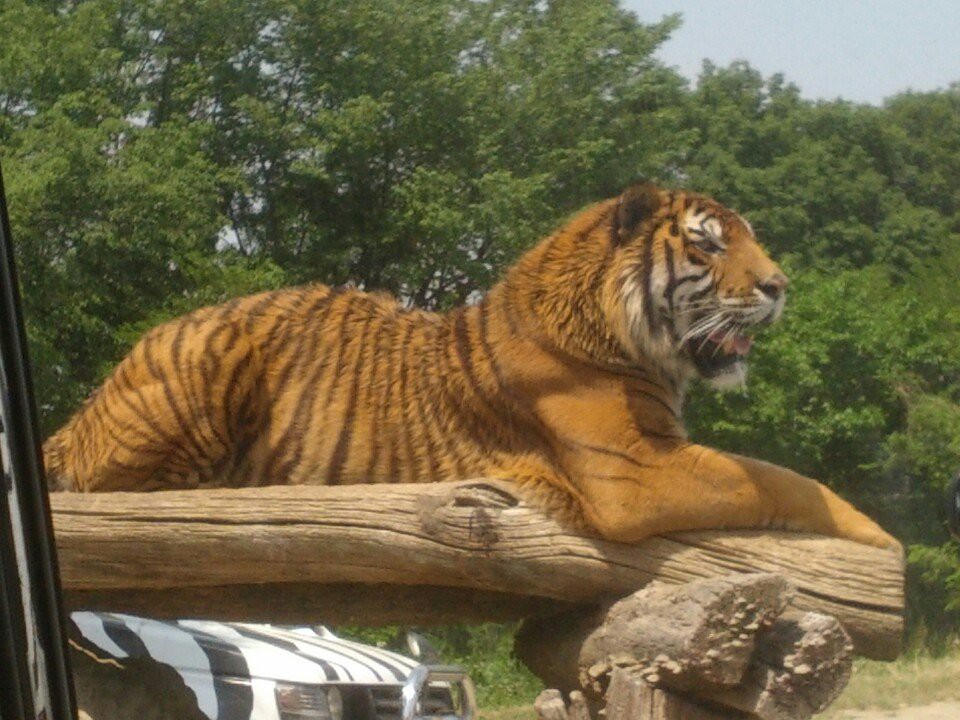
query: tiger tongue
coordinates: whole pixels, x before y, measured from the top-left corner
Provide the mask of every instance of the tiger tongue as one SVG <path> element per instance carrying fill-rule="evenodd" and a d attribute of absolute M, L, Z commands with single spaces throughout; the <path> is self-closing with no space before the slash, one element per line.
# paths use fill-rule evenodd
<path fill-rule="evenodd" d="M 734 352 L 739 355 L 744 355 L 748 354 L 752 346 L 753 341 L 751 337 L 744 335 L 736 335 L 732 342 Z"/>
<path fill-rule="evenodd" d="M 737 334 L 730 336 L 728 332 L 723 330 L 715 330 L 708 335 L 708 339 L 718 345 L 727 353 L 734 353 L 742 356 L 748 354 L 752 346 L 753 341 L 750 336 Z"/>

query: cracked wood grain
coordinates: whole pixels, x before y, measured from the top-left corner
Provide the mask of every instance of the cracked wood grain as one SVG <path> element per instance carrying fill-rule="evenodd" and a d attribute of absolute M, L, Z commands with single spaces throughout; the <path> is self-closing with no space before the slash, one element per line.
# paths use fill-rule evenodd
<path fill-rule="evenodd" d="M 890 552 L 842 540 L 784 532 L 746 531 L 683 532 L 626 545 L 573 533 L 520 500 L 513 485 L 492 479 L 449 483 L 404 485 L 294 486 L 139 493 L 53 494 L 51 498 L 63 585 L 70 605 L 122 610 L 102 604 L 128 598 L 127 608 L 136 607 L 138 594 L 162 610 L 165 592 L 180 611 L 195 587 L 208 589 L 197 595 L 195 615 L 236 617 L 241 606 L 250 620 L 269 619 L 272 607 L 287 589 L 308 597 L 311 585 L 325 601 L 305 602 L 301 621 L 321 620 L 327 610 L 336 615 L 336 593 L 322 593 L 324 585 L 371 586 L 370 608 L 390 608 L 391 622 L 429 623 L 432 588 L 447 588 L 437 606 L 464 607 L 478 590 L 477 612 L 499 619 L 528 616 L 533 605 L 542 610 L 598 603 L 625 596 L 655 579 L 674 584 L 736 572 L 776 572 L 797 586 L 796 607 L 839 617 L 862 655 L 886 659 L 898 654 L 902 632 L 903 560 Z M 422 586 L 422 593 L 397 593 L 397 603 L 390 604 L 388 587 Z M 297 609 L 290 602 L 286 617 L 292 621 Z"/>

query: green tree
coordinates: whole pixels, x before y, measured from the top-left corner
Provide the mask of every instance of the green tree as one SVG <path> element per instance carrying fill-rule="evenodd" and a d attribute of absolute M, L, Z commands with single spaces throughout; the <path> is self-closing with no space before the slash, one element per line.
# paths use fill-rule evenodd
<path fill-rule="evenodd" d="M 693 89 L 655 57 L 679 19 L 644 25 L 612 0 L 355 0 L 7 0 L 0 7 L 0 154 L 7 180 L 44 426 L 58 426 L 145 328 L 188 309 L 258 289 L 315 280 L 391 290 L 409 302 L 440 309 L 469 299 L 492 283 L 506 263 L 576 209 L 644 175 L 711 194 L 743 212 L 793 280 L 785 321 L 759 341 L 749 392 L 721 397 L 698 389 L 687 412 L 696 439 L 768 458 L 824 480 L 880 519 L 910 544 L 913 617 L 940 634 L 960 624 L 942 608 L 960 606 L 960 561 L 944 530 L 939 498 L 953 467 L 960 467 L 957 420 L 960 404 L 960 292 L 954 270 L 960 262 L 960 88 L 894 97 L 882 107 L 808 101 L 780 75 L 766 78 L 743 62 L 721 68 L 708 62 Z M 453 630 L 441 637 L 459 652 L 505 643 L 492 629 L 483 638 Z"/>
<path fill-rule="evenodd" d="M 88 0 L 84 3 L 11 1 L 0 8 L 0 25 L 13 39 L 0 52 L 0 150 L 8 175 L 31 317 L 44 321 L 32 326 L 47 428 L 57 425 L 146 325 L 202 303 L 263 286 L 318 280 L 389 289 L 420 305 L 441 308 L 490 284 L 504 264 L 585 201 L 615 192 L 638 172 L 651 171 L 678 158 L 680 79 L 652 57 L 676 21 L 644 26 L 614 3 L 436 0 L 412 6 L 399 0 L 342 3 L 325 0 Z"/>

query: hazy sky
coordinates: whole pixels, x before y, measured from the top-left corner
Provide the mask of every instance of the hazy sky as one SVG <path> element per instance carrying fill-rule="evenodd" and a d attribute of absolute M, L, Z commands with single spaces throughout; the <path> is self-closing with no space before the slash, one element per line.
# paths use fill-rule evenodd
<path fill-rule="evenodd" d="M 656 21 L 666 14 L 681 12 L 684 24 L 660 50 L 661 60 L 695 80 L 704 57 L 724 66 L 734 59 L 744 59 L 766 76 L 779 72 L 799 86 L 805 98 L 841 98 L 878 104 L 886 97 L 906 89 L 929 90 L 946 87 L 951 81 L 960 81 L 960 0 L 622 0 L 644 22 Z"/>

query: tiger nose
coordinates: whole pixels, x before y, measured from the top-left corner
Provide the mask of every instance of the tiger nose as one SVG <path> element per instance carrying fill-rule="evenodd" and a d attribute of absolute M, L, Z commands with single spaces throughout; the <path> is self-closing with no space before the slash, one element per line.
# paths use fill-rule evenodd
<path fill-rule="evenodd" d="M 783 294 L 788 284 L 788 280 L 784 274 L 778 272 L 758 282 L 757 286 L 760 291 L 771 299 L 776 300 Z"/>

